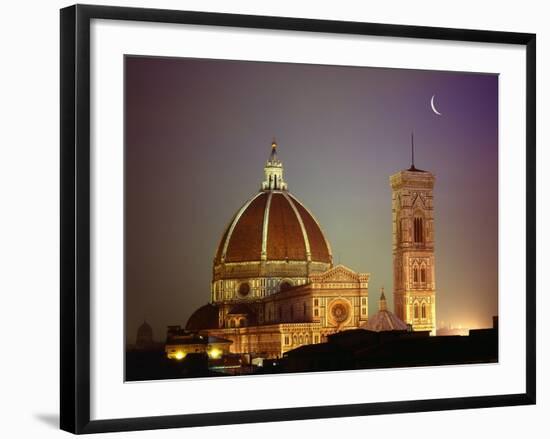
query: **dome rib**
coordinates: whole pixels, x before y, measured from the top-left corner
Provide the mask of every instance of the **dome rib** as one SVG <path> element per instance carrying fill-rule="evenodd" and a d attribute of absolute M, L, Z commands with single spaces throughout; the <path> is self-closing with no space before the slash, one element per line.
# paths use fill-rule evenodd
<path fill-rule="evenodd" d="M 295 203 L 295 205 L 300 214 L 306 230 L 309 242 L 311 255 L 311 260 L 332 263 L 332 254 L 330 245 L 323 232 L 319 223 L 308 209 L 295 198 L 290 192 L 288 195 Z"/>
<path fill-rule="evenodd" d="M 216 251 L 215 257 L 214 259 L 216 263 L 222 260 L 223 254 L 224 256 L 225 245 L 230 230 L 235 221 L 236 218 L 240 212 L 240 209 L 232 218 L 228 224 L 226 226 L 223 234 Z"/>
<path fill-rule="evenodd" d="M 248 200 L 241 208 L 235 216 L 233 220 L 228 228 L 226 232 L 225 241 L 222 241 L 223 249 L 220 256 L 220 260 L 223 262 L 226 257 L 229 244 L 234 230 L 240 219 L 242 215 L 252 203 L 257 198 L 263 194 L 260 192 Z"/>
<path fill-rule="evenodd" d="M 303 221 L 299 213 L 293 200 L 290 198 L 286 192 L 283 194 L 291 206 L 293 210 L 300 225 L 304 241 L 307 261 L 311 261 L 311 251 L 310 247 L 309 240 Z"/>
<path fill-rule="evenodd" d="M 224 253 L 224 260 L 227 262 L 242 262 L 254 260 L 260 260 L 262 247 L 263 221 L 267 199 L 266 193 L 260 193 L 248 204 L 235 221 L 233 229 L 226 241 L 226 250 Z"/>
<path fill-rule="evenodd" d="M 264 214 L 263 226 L 262 235 L 262 245 L 261 260 L 267 260 L 267 247 L 269 220 L 269 216 L 273 192 L 270 191 L 268 197 Z"/>

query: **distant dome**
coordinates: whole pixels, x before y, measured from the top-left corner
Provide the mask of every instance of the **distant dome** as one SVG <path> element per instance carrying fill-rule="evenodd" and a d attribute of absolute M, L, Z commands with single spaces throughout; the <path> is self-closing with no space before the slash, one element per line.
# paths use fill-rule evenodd
<path fill-rule="evenodd" d="M 136 342 L 136 348 L 145 348 L 153 344 L 153 332 L 152 327 L 148 323 L 144 321 L 142 325 L 140 325 L 137 331 Z"/>
<path fill-rule="evenodd" d="M 314 217 L 295 197 L 286 191 L 265 190 L 259 193 L 250 200 L 241 208 L 227 227 L 219 244 L 215 258 L 215 264 L 261 261 L 305 261 L 320 262 L 330 264 L 332 260 L 329 244 Z"/>
<path fill-rule="evenodd" d="M 218 306 L 211 304 L 206 304 L 195 311 L 189 318 L 186 325 L 185 329 L 189 331 L 195 331 L 205 329 L 213 329 L 219 327 L 219 310 Z"/>
<path fill-rule="evenodd" d="M 146 338 L 144 337 L 152 338 L 152 334 L 153 332 L 152 328 L 148 323 L 144 321 L 144 323 L 138 328 L 137 332 L 137 336 Z"/>

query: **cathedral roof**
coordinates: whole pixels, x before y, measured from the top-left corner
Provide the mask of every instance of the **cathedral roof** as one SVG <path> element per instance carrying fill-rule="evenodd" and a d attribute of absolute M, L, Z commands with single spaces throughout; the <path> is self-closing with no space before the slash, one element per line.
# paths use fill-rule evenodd
<path fill-rule="evenodd" d="M 265 180 L 262 185 L 262 190 L 250 199 L 240 208 L 226 228 L 216 252 L 214 264 L 270 260 L 285 261 L 310 261 L 332 263 L 330 246 L 314 216 L 292 195 L 288 191 L 283 176 L 282 162 L 276 156 L 277 144 L 273 142 L 271 155 L 265 166 Z"/>

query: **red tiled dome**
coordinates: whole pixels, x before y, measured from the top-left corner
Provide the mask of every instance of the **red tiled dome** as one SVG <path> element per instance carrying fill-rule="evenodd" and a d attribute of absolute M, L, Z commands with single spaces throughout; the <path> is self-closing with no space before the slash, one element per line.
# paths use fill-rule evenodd
<path fill-rule="evenodd" d="M 237 262 L 245 262 L 267 260 L 311 261 L 328 263 L 332 263 L 330 248 L 317 222 L 308 210 L 294 197 L 286 191 L 264 191 L 259 193 L 245 204 L 237 213 L 226 229 L 217 250 L 215 258 L 215 264 Z"/>

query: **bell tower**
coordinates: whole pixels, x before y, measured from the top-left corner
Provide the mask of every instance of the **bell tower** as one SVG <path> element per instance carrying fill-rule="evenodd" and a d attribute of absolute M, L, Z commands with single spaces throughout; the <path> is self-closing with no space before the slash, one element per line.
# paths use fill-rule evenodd
<path fill-rule="evenodd" d="M 430 172 L 416 168 L 414 162 L 414 138 L 411 134 L 411 145 L 412 159 L 410 168 L 398 172 L 390 177 L 390 183 L 392 190 L 393 248 L 394 290 L 393 294 L 395 313 L 399 318 L 408 324 L 412 325 L 413 330 L 422 331 L 429 330 L 433 336 L 436 331 L 436 295 L 435 272 L 434 243 L 434 219 L 433 190 L 436 177 Z"/>

